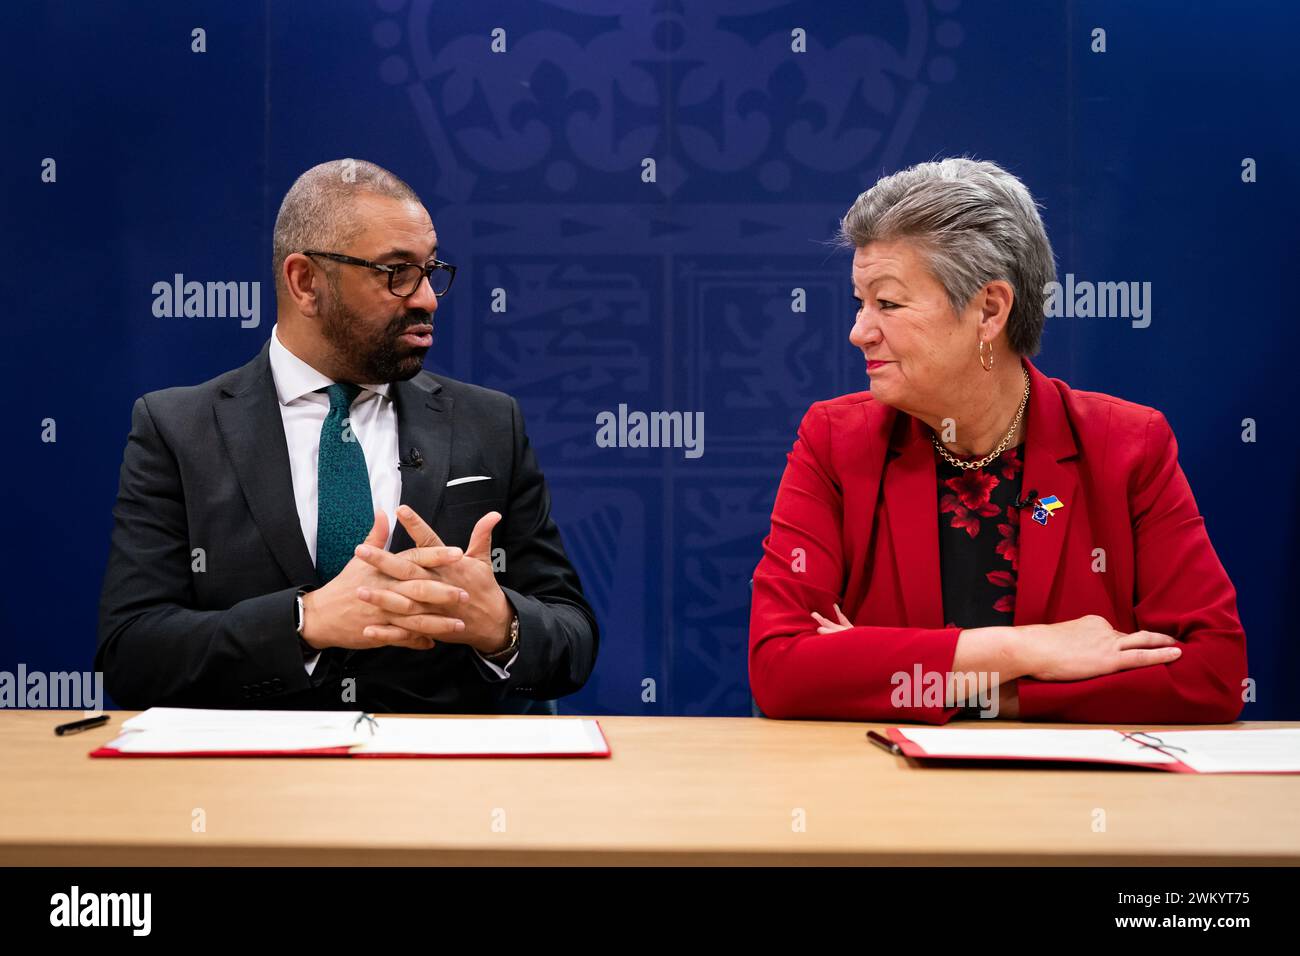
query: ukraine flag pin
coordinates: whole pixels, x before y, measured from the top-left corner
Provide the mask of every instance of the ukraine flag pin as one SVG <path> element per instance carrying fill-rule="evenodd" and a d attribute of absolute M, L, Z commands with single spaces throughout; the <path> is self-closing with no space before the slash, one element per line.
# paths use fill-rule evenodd
<path fill-rule="evenodd" d="M 1033 510 L 1032 515 L 1033 520 L 1044 526 L 1047 524 L 1049 516 L 1059 509 L 1064 507 L 1064 502 L 1060 500 L 1057 496 L 1051 495 L 1039 499 L 1038 506 Z"/>

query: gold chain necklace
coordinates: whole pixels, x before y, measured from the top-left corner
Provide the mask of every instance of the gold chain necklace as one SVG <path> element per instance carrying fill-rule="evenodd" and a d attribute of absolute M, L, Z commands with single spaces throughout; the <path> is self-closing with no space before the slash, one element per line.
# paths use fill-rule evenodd
<path fill-rule="evenodd" d="M 960 469 L 967 470 L 982 468 L 1000 456 L 1008 445 L 1020 424 L 1027 406 L 1030 392 L 1030 381 L 1027 371 L 1022 368 L 1025 384 L 1024 393 L 1018 409 L 1009 429 L 1002 439 L 989 455 L 976 461 L 964 461 L 956 458 L 943 446 L 932 431 L 931 437 L 935 448 L 948 463 Z"/>

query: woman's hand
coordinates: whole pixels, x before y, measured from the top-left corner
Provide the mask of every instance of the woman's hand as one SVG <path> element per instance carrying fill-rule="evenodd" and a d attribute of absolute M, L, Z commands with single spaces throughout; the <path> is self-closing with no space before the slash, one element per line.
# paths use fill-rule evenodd
<path fill-rule="evenodd" d="M 1117 631 L 1101 616 L 1089 615 L 1077 619 L 1051 624 L 1012 628 L 1015 635 L 1015 652 L 1022 664 L 1024 675 L 1043 681 L 1068 681 L 1085 679 L 1130 669 L 1172 662 L 1182 654 L 1177 640 L 1170 636 L 1148 631 L 1140 631 L 1129 634 Z"/>
<path fill-rule="evenodd" d="M 812 612 L 812 616 L 819 625 L 818 634 L 826 634 L 848 629 L 854 626 L 847 618 L 836 603 L 833 607 L 838 619 L 838 623 L 830 621 L 816 611 Z"/>

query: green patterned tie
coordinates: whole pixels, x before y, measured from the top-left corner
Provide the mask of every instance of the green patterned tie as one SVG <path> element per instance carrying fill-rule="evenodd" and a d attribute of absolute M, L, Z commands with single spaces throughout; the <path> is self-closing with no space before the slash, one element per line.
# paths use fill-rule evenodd
<path fill-rule="evenodd" d="M 318 515 L 316 564 L 320 582 L 323 586 L 336 576 L 352 558 L 356 547 L 364 540 L 374 521 L 371 491 L 363 449 L 349 423 L 350 406 L 363 389 L 351 383 L 336 383 L 324 389 L 330 399 L 330 408 L 321 429 L 318 465 Z"/>

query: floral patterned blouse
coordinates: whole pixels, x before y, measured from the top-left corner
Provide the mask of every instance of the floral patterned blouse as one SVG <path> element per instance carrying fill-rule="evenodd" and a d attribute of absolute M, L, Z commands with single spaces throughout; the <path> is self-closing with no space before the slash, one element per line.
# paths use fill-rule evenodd
<path fill-rule="evenodd" d="M 1020 495 L 1023 468 L 1022 445 L 1016 445 L 982 468 L 963 470 L 951 465 L 935 450 L 939 504 L 939 546 L 942 598 L 946 626 L 967 628 L 1013 624 L 1016 596 L 1020 510 L 1013 505 Z"/>

